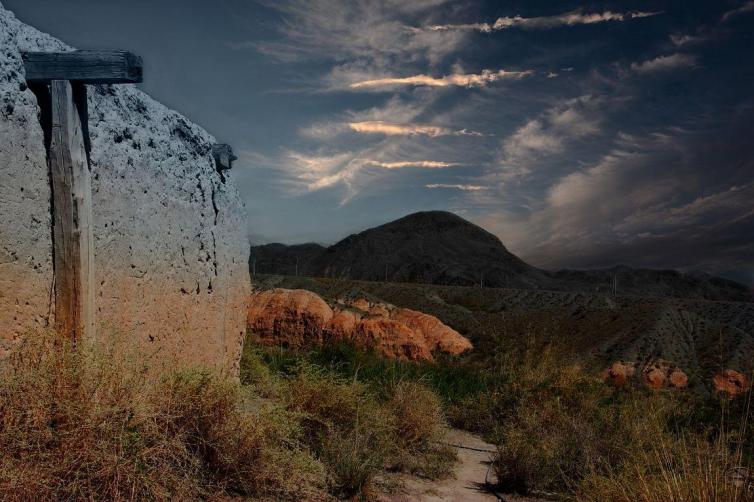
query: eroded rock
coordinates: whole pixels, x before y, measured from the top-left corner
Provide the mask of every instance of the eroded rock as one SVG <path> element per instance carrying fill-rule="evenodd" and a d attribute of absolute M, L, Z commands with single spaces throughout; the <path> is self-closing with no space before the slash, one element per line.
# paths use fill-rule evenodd
<path fill-rule="evenodd" d="M 616 386 L 623 386 L 636 375 L 637 364 L 634 362 L 630 362 L 616 361 L 608 368 L 603 372 L 603 378 L 606 382 Z"/>
<path fill-rule="evenodd" d="M 248 316 L 248 326 L 261 343 L 294 347 L 301 347 L 310 343 L 323 343 L 333 317 L 333 311 L 325 301 L 314 293 L 304 290 L 273 289 L 253 294 L 250 302 Z"/>
<path fill-rule="evenodd" d="M 735 370 L 730 369 L 726 369 L 713 376 L 713 384 L 716 391 L 727 395 L 733 398 L 745 393 L 750 389 L 750 382 L 746 375 Z"/>
<path fill-rule="evenodd" d="M 282 344 L 295 347 L 341 340 L 347 341 L 358 347 L 371 349 L 387 357 L 416 361 L 423 360 L 432 361 L 434 352 L 458 355 L 474 347 L 468 340 L 433 316 L 408 309 L 398 309 L 385 304 L 373 303 L 361 298 L 351 302 L 338 301 L 334 310 L 321 298 L 311 291 L 276 289 L 256 293 L 252 298 L 248 323 L 250 331 L 261 344 Z"/>
<path fill-rule="evenodd" d="M 456 355 L 471 350 L 473 346 L 470 341 L 448 326 L 435 317 L 424 313 L 409 309 L 400 308 L 393 312 L 392 318 L 401 322 L 413 330 L 418 335 L 424 338 L 431 351 L 438 351 L 444 353 Z"/>

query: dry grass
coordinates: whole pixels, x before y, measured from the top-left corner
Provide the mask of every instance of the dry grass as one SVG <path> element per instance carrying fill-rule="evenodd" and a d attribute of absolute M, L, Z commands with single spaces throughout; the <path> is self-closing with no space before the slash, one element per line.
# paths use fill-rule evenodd
<path fill-rule="evenodd" d="M 608 500 L 619 502 L 742 502 L 754 499 L 754 488 L 750 470 L 746 468 L 741 454 L 731 450 L 725 440 L 710 442 L 706 438 L 685 434 L 676 439 L 660 437 L 654 446 L 644 451 L 637 452 L 616 470 L 603 473 L 592 473 L 581 482 L 577 492 L 580 499 L 594 502 Z"/>
<path fill-rule="evenodd" d="M 29 336 L 2 367 L 0 378 L 0 498 L 7 500 L 182 500 L 229 494 L 276 497 L 286 499 L 314 496 L 324 483 L 324 469 L 298 444 L 297 424 L 279 411 L 242 412 L 243 396 L 239 387 L 220 376 L 204 371 L 185 371 L 159 378 L 147 375 L 145 369 L 124 357 L 113 357 L 88 347 L 53 343 L 48 336 Z"/>

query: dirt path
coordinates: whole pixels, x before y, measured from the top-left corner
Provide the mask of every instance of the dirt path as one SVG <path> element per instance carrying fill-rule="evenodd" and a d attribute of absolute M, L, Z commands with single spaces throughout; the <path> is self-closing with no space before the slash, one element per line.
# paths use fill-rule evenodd
<path fill-rule="evenodd" d="M 523 499 L 510 498 L 506 496 L 502 499 L 486 490 L 485 485 L 487 480 L 494 480 L 494 475 L 490 468 L 490 461 L 495 450 L 494 446 L 468 433 L 457 430 L 451 430 L 448 435 L 447 441 L 458 449 L 458 461 L 453 478 L 440 481 L 431 481 L 409 477 L 404 479 L 404 485 L 399 493 L 381 496 L 380 502 L 494 502 L 502 500 L 506 502 L 523 501 Z"/>

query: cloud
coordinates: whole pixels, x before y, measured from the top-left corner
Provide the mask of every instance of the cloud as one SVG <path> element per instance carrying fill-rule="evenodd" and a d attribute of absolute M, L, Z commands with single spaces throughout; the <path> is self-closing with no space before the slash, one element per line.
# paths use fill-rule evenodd
<path fill-rule="evenodd" d="M 482 186 L 478 185 L 464 184 L 445 184 L 437 183 L 435 184 L 429 184 L 425 185 L 426 188 L 431 189 L 454 189 L 464 191 L 473 192 L 485 190 L 489 189 L 489 187 Z"/>
<path fill-rule="evenodd" d="M 627 262 L 637 266 L 695 268 L 717 273 L 734 270 L 754 270 L 754 208 L 751 204 L 754 188 L 750 174 L 754 168 L 754 145 L 742 141 L 748 134 L 752 109 L 738 116 L 733 112 L 723 121 L 708 119 L 692 128 L 671 127 L 644 135 L 617 134 L 611 150 L 596 161 L 555 178 L 535 199 L 536 203 L 529 211 L 517 213 L 498 211 L 486 218 L 485 223 L 506 239 L 507 244 L 535 264 L 545 267 L 598 267 Z M 505 200 L 505 192 L 496 192 L 498 200 Z"/>
<path fill-rule="evenodd" d="M 381 121 L 367 121 L 363 122 L 350 122 L 347 127 L 356 132 L 366 134 L 380 134 L 388 136 L 418 136 L 422 135 L 431 137 L 450 136 L 483 136 L 482 133 L 465 129 L 457 130 L 437 126 L 414 124 L 398 124 Z"/>
<path fill-rule="evenodd" d="M 754 0 L 750 0 L 752 1 L 748 1 L 739 7 L 735 9 L 725 12 L 721 18 L 721 22 L 726 22 L 731 19 L 740 15 L 754 11 Z"/>
<path fill-rule="evenodd" d="M 485 23 L 451 24 L 429 26 L 429 31 L 447 31 L 470 30 L 488 33 L 512 28 L 533 29 L 549 29 L 564 26 L 587 25 L 608 22 L 620 22 L 634 19 L 650 17 L 660 14 L 659 12 L 646 12 L 638 11 L 623 13 L 608 11 L 601 13 L 587 13 L 577 10 L 558 15 L 550 16 L 525 18 L 520 16 L 508 17 L 500 17 L 493 24 Z"/>
<path fill-rule="evenodd" d="M 606 105 L 605 98 L 586 95 L 578 98 L 566 100 L 545 111 L 537 117 L 529 120 L 508 137 L 503 140 L 500 163 L 503 168 L 502 178 L 504 182 L 510 179 L 523 177 L 530 173 L 536 162 L 540 159 L 562 152 L 570 142 L 598 133 L 602 117 L 601 113 Z"/>
<path fill-rule="evenodd" d="M 403 2 L 392 0 L 279 0 L 260 0 L 269 7 L 279 12 L 284 20 L 278 27 L 281 37 L 280 41 L 236 42 L 238 48 L 253 46 L 261 53 L 283 61 L 296 61 L 304 59 L 342 61 L 362 60 L 372 66 L 382 68 L 396 63 L 423 61 L 434 63 L 455 52 L 464 37 L 458 34 L 407 30 L 405 24 L 406 19 L 421 21 L 429 18 L 434 10 L 450 0 L 426 0 Z"/>
<path fill-rule="evenodd" d="M 348 86 L 352 89 L 369 89 L 402 86 L 417 86 L 440 87 L 455 86 L 471 88 L 472 87 L 483 87 L 499 80 L 508 79 L 520 79 L 531 75 L 535 72 L 531 70 L 523 71 L 510 71 L 502 70 L 494 71 L 485 69 L 479 74 L 452 74 L 437 78 L 424 74 L 405 77 L 388 77 L 366 80 L 352 83 Z"/>
<path fill-rule="evenodd" d="M 447 162 L 426 160 L 410 161 L 403 161 L 387 162 L 371 160 L 366 160 L 365 163 L 371 165 L 387 169 L 421 168 L 426 169 L 439 169 L 458 166 L 461 164 Z"/>
<path fill-rule="evenodd" d="M 644 74 L 670 70 L 680 68 L 696 66 L 696 59 L 694 55 L 675 53 L 675 54 L 660 56 L 656 58 L 639 63 L 631 63 L 631 70 L 640 74 Z"/>

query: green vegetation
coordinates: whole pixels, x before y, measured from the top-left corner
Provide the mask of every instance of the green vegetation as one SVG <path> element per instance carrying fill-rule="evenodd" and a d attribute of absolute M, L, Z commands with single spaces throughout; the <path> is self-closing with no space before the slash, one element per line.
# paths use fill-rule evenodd
<path fill-rule="evenodd" d="M 210 371 L 198 369 L 156 374 L 140 365 L 137 358 L 96 347 L 55 342 L 51 335 L 29 336 L 0 367 L 0 500 L 194 500 L 238 496 L 246 500 L 330 500 L 334 497 L 368 501 L 377 479 L 388 471 L 404 471 L 431 478 L 447 476 L 456 458 L 453 450 L 443 445 L 444 419 L 439 398 L 421 383 L 397 380 L 379 393 L 355 378 L 348 379 L 326 367 L 300 360 L 282 372 L 264 362 L 255 348 L 247 345 L 242 364 L 243 385 Z"/>
<path fill-rule="evenodd" d="M 341 344 L 296 352 L 281 349 L 247 347 L 246 360 L 255 362 L 248 367 L 266 368 L 255 375 L 262 388 L 268 385 L 267 372 L 300 379 L 302 369 L 312 365 L 340 382 L 349 382 L 377 402 L 412 403 L 412 414 L 441 405 L 452 425 L 482 434 L 499 447 L 493 465 L 502 491 L 579 500 L 658 501 L 745 501 L 754 495 L 740 479 L 754 460 L 754 428 L 750 419 L 749 396 L 733 401 L 694 391 L 651 391 L 638 384 L 622 388 L 610 388 L 601 381 L 595 367 L 583 367 L 581 357 L 564 344 L 559 346 L 530 323 L 516 345 L 502 339 L 490 353 L 418 364 L 389 360 Z M 323 409 L 331 400 L 326 389 L 309 392 L 319 396 L 319 415 L 336 417 L 343 413 L 342 405 L 333 403 L 327 411 Z M 426 402 L 410 394 L 411 384 L 435 391 Z M 406 420 L 406 415 L 398 412 L 393 414 Z M 538 323 L 549 331 L 549 323 Z M 341 444 L 357 444 L 344 439 Z"/>

